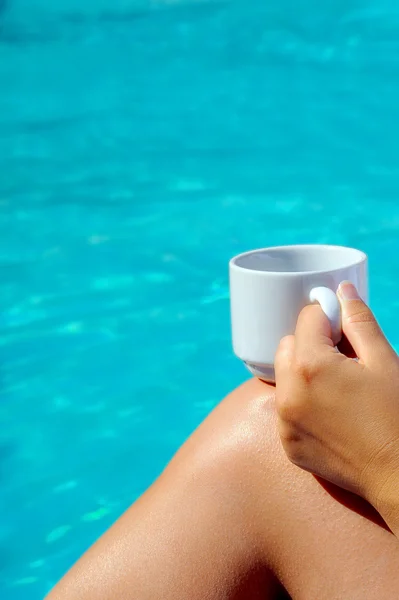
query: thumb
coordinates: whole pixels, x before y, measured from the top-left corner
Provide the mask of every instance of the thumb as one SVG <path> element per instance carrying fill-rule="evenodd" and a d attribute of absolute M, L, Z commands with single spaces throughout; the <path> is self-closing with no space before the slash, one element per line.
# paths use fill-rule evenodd
<path fill-rule="evenodd" d="M 392 353 L 393 351 L 377 322 L 372 312 L 360 297 L 354 285 L 351 282 L 345 281 L 340 284 L 338 291 L 338 295 L 341 303 L 342 315 L 342 327 L 343 331 L 359 359 L 365 364 L 369 364 L 377 359 Z"/>

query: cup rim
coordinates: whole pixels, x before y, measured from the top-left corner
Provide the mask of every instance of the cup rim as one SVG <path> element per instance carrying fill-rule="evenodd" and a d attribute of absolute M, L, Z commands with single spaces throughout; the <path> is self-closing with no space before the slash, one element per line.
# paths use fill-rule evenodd
<path fill-rule="evenodd" d="M 319 275 L 339 272 L 350 267 L 357 266 L 367 261 L 368 257 L 366 253 L 359 249 L 347 246 L 323 244 L 293 244 L 287 245 L 273 246 L 255 249 L 241 253 L 230 259 L 229 264 L 230 270 L 241 272 L 249 272 L 256 273 L 260 276 L 275 276 L 294 277 L 300 275 Z M 297 248 L 305 249 L 309 248 L 314 249 L 344 250 L 353 252 L 358 255 L 358 259 L 347 264 L 333 269 L 328 269 L 305 271 L 277 271 L 269 270 L 265 271 L 247 268 L 236 264 L 237 260 L 249 255 L 261 252 L 275 250 L 287 250 Z"/>

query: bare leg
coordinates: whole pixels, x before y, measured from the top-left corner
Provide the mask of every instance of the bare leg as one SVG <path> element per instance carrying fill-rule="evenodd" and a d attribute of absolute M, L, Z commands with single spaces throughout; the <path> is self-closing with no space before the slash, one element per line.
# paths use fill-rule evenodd
<path fill-rule="evenodd" d="M 227 397 L 185 444 L 158 480 L 81 559 L 50 594 L 48 600 L 83 600 L 95 598 L 99 600 L 167 600 L 276 599 L 282 592 L 273 574 L 282 582 L 294 600 L 365 600 L 387 600 L 396 597 L 399 586 L 399 545 L 391 533 L 384 528 L 368 505 L 350 494 L 325 488 L 311 475 L 290 464 L 282 451 L 277 434 L 273 402 L 273 389 L 253 379 Z"/>

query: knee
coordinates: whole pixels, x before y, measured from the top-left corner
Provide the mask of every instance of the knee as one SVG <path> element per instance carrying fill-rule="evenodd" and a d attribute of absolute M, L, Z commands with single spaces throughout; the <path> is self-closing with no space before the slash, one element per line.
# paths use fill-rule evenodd
<path fill-rule="evenodd" d="M 182 449 L 182 454 L 188 457 L 191 464 L 195 471 L 215 483 L 215 488 L 224 489 L 228 498 L 234 498 L 234 502 L 250 507 L 255 497 L 277 473 L 283 463 L 289 463 L 284 454 L 278 434 L 274 394 L 274 388 L 254 379 L 247 382 L 232 393 L 215 409 Z"/>

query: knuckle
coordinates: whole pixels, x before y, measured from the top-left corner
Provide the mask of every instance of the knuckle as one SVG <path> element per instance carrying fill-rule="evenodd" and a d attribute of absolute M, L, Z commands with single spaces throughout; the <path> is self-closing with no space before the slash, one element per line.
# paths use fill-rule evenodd
<path fill-rule="evenodd" d="M 280 439 L 285 452 L 289 460 L 294 464 L 301 467 L 306 464 L 306 454 L 304 445 L 302 437 L 294 428 L 285 426 L 286 427 L 280 427 Z"/>
<path fill-rule="evenodd" d="M 308 357 L 304 358 L 298 357 L 295 361 L 294 365 L 294 369 L 295 373 L 299 378 L 303 382 L 307 384 L 311 384 L 320 374 L 323 370 L 323 365 L 322 360 Z"/>
<path fill-rule="evenodd" d="M 350 314 L 346 316 L 345 320 L 347 324 L 375 324 L 376 326 L 376 321 L 374 316 L 370 310 L 360 301 L 353 309 Z"/>
<path fill-rule="evenodd" d="M 307 322 L 313 322 L 314 320 L 320 312 L 322 310 L 319 304 L 308 304 L 301 311 L 299 319 L 304 321 Z"/>
<path fill-rule="evenodd" d="M 319 308 L 317 304 L 308 304 L 302 309 L 301 314 L 303 316 L 310 316 L 315 314 L 315 311 L 319 310 Z"/>
<path fill-rule="evenodd" d="M 291 348 L 294 340 L 294 336 L 292 335 L 285 335 L 281 340 L 279 344 L 279 348 L 282 349 Z"/>
<path fill-rule="evenodd" d="M 301 439 L 301 437 L 297 429 L 290 424 L 284 422 L 280 425 L 279 430 L 280 438 L 284 445 L 291 449 L 292 445 L 299 443 Z"/>
<path fill-rule="evenodd" d="M 294 336 L 289 335 L 282 338 L 278 346 L 276 354 L 276 357 L 281 358 L 286 358 L 291 355 L 293 349 L 294 341 Z"/>
<path fill-rule="evenodd" d="M 287 454 L 288 457 L 291 462 L 302 469 L 306 467 L 306 455 L 304 451 L 299 444 L 295 444 L 291 449 L 289 455 Z"/>
<path fill-rule="evenodd" d="M 288 394 L 282 397 L 277 394 L 276 399 L 276 405 L 278 414 L 282 422 L 286 424 L 291 428 L 292 425 L 301 423 L 306 418 L 307 408 L 307 404 L 301 395 Z"/>
<path fill-rule="evenodd" d="M 291 403 L 288 396 L 281 397 L 277 391 L 276 400 L 276 409 L 279 416 L 282 422 L 289 422 L 291 413 Z"/>

